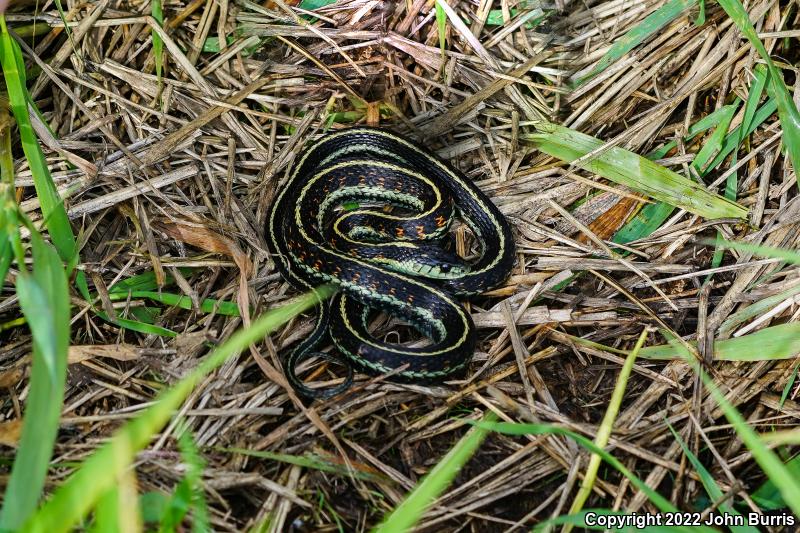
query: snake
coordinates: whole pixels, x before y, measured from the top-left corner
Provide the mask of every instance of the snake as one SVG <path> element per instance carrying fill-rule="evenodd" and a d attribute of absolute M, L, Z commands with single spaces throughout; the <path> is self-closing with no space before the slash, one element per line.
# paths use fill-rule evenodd
<path fill-rule="evenodd" d="M 476 331 L 470 314 L 462 303 L 502 284 L 509 275 L 515 260 L 515 249 L 510 224 L 491 200 L 461 172 L 422 145 L 387 129 L 355 125 L 325 134 L 304 147 L 278 187 L 267 213 L 266 236 L 268 250 L 282 278 L 298 290 L 313 290 L 323 284 L 333 284 L 337 290 L 329 302 L 320 303 L 314 330 L 294 347 L 282 361 L 285 376 L 296 392 L 308 398 L 329 398 L 351 387 L 354 370 L 370 375 L 387 375 L 390 381 L 417 384 L 440 383 L 464 373 L 475 351 Z M 314 356 L 346 366 L 347 375 L 337 387 L 311 388 L 296 374 L 300 363 Z M 410 346 L 378 338 L 370 332 L 370 321 L 379 311 L 408 325 L 428 339 L 427 344 Z M 463 259 L 453 250 L 453 227 L 457 220 L 470 230 L 479 247 L 472 260 Z M 330 353 L 316 349 L 327 337 L 334 348 Z"/>

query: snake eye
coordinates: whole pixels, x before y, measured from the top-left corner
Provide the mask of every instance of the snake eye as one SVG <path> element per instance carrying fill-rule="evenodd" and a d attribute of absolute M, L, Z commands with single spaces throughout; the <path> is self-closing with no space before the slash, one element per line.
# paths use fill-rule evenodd
<path fill-rule="evenodd" d="M 446 263 L 441 265 L 440 264 L 440 268 L 441 272 L 446 273 L 448 273 L 451 269 L 451 265 Z"/>

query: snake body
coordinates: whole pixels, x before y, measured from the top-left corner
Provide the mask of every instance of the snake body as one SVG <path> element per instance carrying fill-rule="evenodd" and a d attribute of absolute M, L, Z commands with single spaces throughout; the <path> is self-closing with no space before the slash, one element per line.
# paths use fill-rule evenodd
<path fill-rule="evenodd" d="M 307 290 L 324 283 L 333 283 L 340 289 L 328 305 L 322 305 L 313 334 L 296 346 L 284 360 L 284 371 L 293 388 L 309 398 L 332 396 L 350 386 L 353 368 L 372 375 L 392 373 L 392 380 L 424 384 L 439 381 L 463 371 L 473 355 L 476 336 L 472 320 L 460 302 L 498 285 L 508 276 L 514 261 L 515 249 L 509 224 L 493 203 L 465 176 L 420 145 L 387 130 L 357 126 L 328 134 L 302 151 L 270 207 L 266 228 L 268 247 L 282 276 L 298 289 Z M 367 331 L 370 311 L 383 311 L 408 323 L 432 341 L 427 346 L 411 348 L 379 340 Z M 341 386 L 323 390 L 309 388 L 295 373 L 298 363 L 314 355 L 347 364 L 349 375 Z M 480 244 L 480 257 L 470 264 L 442 247 L 454 218 L 462 219 Z M 327 334 L 342 357 L 314 351 Z"/>

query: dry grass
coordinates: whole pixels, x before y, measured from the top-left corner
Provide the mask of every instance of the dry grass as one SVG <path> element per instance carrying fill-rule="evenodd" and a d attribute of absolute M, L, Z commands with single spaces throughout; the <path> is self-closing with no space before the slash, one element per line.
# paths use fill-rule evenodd
<path fill-rule="evenodd" d="M 660 163 L 686 176 L 698 176 L 690 164 L 713 130 L 683 142 L 688 127 L 738 96 L 746 101 L 758 57 L 717 3 L 707 3 L 705 25 L 695 26 L 695 7 L 574 91 L 570 83 L 591 68 L 612 44 L 664 2 L 561 1 L 543 26 L 528 28 L 512 2 L 449 2 L 446 51 L 440 51 L 434 8 L 426 1 L 344 0 L 317 10 L 315 22 L 289 2 L 174 1 L 164 4 L 164 29 L 150 16 L 150 4 L 118 0 L 64 4 L 72 35 L 68 39 L 54 4 L 21 6 L 6 17 L 19 34 L 30 72 L 31 92 L 53 134 L 40 127 L 53 174 L 80 237 L 82 264 L 97 302 L 73 294 L 72 352 L 61 430 L 50 482 L 56 484 L 124 420 L 143 408 L 156 391 L 196 366 L 207 349 L 250 319 L 199 309 L 208 298 L 252 306 L 257 314 L 294 295 L 273 267 L 263 237 L 265 211 L 283 174 L 307 141 L 351 121 L 385 126 L 427 142 L 482 186 L 516 228 L 519 261 L 509 282 L 470 307 L 482 339 L 467 380 L 431 388 L 374 382 L 362 375 L 351 394 L 303 409 L 269 377 L 278 366 L 281 349 L 311 331 L 313 316 L 305 317 L 225 366 L 198 387 L 181 409 L 207 462 L 204 478 L 214 528 L 238 531 L 269 518 L 271 531 L 363 530 L 377 523 L 485 410 L 495 410 L 502 419 L 555 422 L 593 439 L 625 356 L 573 342 L 571 335 L 629 350 L 645 325 L 665 325 L 689 340 L 698 340 L 707 361 L 713 361 L 713 342 L 738 334 L 727 319 L 749 304 L 797 286 L 797 268 L 742 252 L 727 252 L 721 266 L 712 265 L 714 235 L 777 247 L 796 248 L 800 239 L 796 178 L 780 147 L 776 114 L 765 121 L 740 145 L 736 201 L 750 209 L 749 225 L 674 212 L 653 234 L 627 244 L 628 261 L 608 254 L 611 237 L 644 202 L 630 191 L 536 151 L 521 138 L 543 117 L 642 154 L 678 138 Z M 685 362 L 640 360 L 635 364 L 610 441 L 611 453 L 682 509 L 705 508 L 703 487 L 665 423 L 666 419 L 701 458 L 724 491 L 755 506 L 749 496 L 764 478 Z M 568 512 L 589 457 L 570 441 L 554 436 L 523 439 L 492 435 L 420 524 L 429 531 L 511 530 Z M 796 362 L 778 361 L 710 363 L 716 381 L 757 429 L 795 427 L 800 411 L 792 389 L 782 406 L 779 401 Z M 13 444 L 25 398 L 30 342 L 10 283 L 0 295 L 1 443 Z M 139 457 L 136 471 L 141 491 L 170 490 L 183 473 L 173 423 Z M 754 0 L 748 7 L 768 49 L 786 65 L 798 62 L 796 39 L 783 43 L 783 32 L 799 26 L 792 2 Z M 586 506 L 648 510 L 647 498 L 614 473 L 602 470 Z M 167 292 L 190 297 L 190 309 L 165 306 L 148 297 L 114 298 L 114 286 L 121 281 L 151 271 Z M 372 475 L 367 480 L 224 451 L 234 447 L 296 455 L 312 454 Z M 18 197 L 33 219 L 41 216 L 24 159 L 18 160 Z M 795 299 L 774 314 L 758 313 L 756 329 L 797 320 Z M 701 179 L 719 193 L 735 163 L 729 159 Z M 163 40 L 163 77 L 156 77 L 153 37 Z M 796 68 L 788 67 L 786 84 L 800 86 Z M 178 336 L 156 335 L 147 318 Z M 500 25 L 485 24 L 490 9 L 499 10 Z M 216 53 L 201 50 L 213 38 L 224 46 Z M 743 121 L 743 107 L 733 117 L 731 129 Z M 653 332 L 647 345 L 666 342 Z M 334 380 L 323 367 L 313 376 Z M 128 329 L 118 319 L 139 321 Z"/>

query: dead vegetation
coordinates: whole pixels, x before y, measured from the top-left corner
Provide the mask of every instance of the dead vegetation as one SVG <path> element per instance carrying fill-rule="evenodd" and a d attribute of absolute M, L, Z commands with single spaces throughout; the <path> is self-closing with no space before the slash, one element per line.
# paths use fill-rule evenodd
<path fill-rule="evenodd" d="M 594 438 L 624 355 L 574 342 L 577 336 L 617 349 L 630 349 L 644 326 L 667 327 L 698 344 L 721 388 L 755 428 L 793 427 L 800 412 L 793 389 L 781 399 L 796 363 L 790 359 L 749 362 L 714 361 L 714 341 L 796 320 L 797 268 L 747 252 L 726 252 L 721 265 L 713 264 L 714 236 L 791 249 L 799 242 L 796 177 L 781 149 L 780 124 L 770 112 L 719 166 L 701 174 L 692 164 L 715 130 L 687 138 L 692 125 L 738 98 L 746 103 L 759 58 L 719 5 L 708 2 L 703 25 L 695 24 L 698 7 L 689 9 L 629 53 L 573 89 L 613 44 L 665 2 L 563 1 L 543 9 L 506 0 L 446 3 L 446 48 L 440 50 L 435 9 L 429 1 L 344 0 L 309 11 L 288 1 L 172 1 L 163 5 L 163 27 L 153 18 L 149 1 L 65 2 L 66 31 L 53 2 L 19 6 L 6 16 L 26 55 L 32 96 L 43 117 L 32 116 L 81 244 L 81 262 L 96 302 L 74 293 L 69 379 L 51 483 L 56 484 L 121 423 L 146 405 L 156 391 L 185 374 L 209 349 L 257 314 L 294 296 L 266 253 L 263 217 L 284 172 L 305 144 L 328 129 L 360 123 L 384 126 L 426 142 L 478 183 L 515 226 L 519 260 L 510 280 L 470 308 L 483 339 L 466 380 L 439 387 L 400 386 L 360 376 L 351 394 L 303 408 L 275 380 L 282 348 L 311 331 L 313 316 L 304 317 L 226 365 L 197 388 L 181 410 L 207 463 L 204 476 L 212 523 L 219 530 L 242 530 L 268 519 L 270 531 L 366 530 L 382 519 L 484 411 L 493 410 L 506 420 L 552 422 Z M 708 467 L 723 491 L 757 509 L 750 495 L 765 478 L 685 362 L 640 359 L 633 370 L 608 450 L 683 510 L 710 507 L 697 476 L 665 422 L 670 423 Z M 567 512 L 588 461 L 586 452 L 565 438 L 491 436 L 419 525 L 428 531 L 498 531 L 520 529 Z M 524 138 L 543 119 L 568 126 L 643 155 L 673 140 L 678 142 L 658 162 L 721 193 L 732 182 L 736 201 L 749 209 L 749 221 L 708 220 L 676 210 L 654 229 L 614 245 L 612 237 L 648 201 L 627 189 L 536 151 Z M 25 398 L 30 346 L 11 285 L 0 294 L 0 354 L 3 412 L 0 443 L 13 444 Z M 754 1 L 747 7 L 766 45 L 797 88 L 796 2 Z M 183 472 L 173 423 L 140 455 L 136 467 L 140 491 L 171 491 Z M 602 470 L 587 507 L 651 511 L 646 497 L 615 472 Z M 230 447 L 313 458 L 335 467 L 332 472 L 233 452 Z M 17 165 L 18 199 L 32 218 L 41 218 L 24 158 Z M 742 318 L 747 305 L 785 292 L 780 304 Z M 729 131 L 749 119 L 742 104 L 731 118 Z M 309 379 L 336 380 L 326 367 L 314 367 Z M 150 273 L 131 293 L 124 280 Z M 244 316 L 208 301 L 237 303 Z M 189 297 L 183 309 L 163 293 Z M 163 62 L 154 55 L 154 39 L 163 43 Z M 654 330 L 647 345 L 666 343 Z"/>

